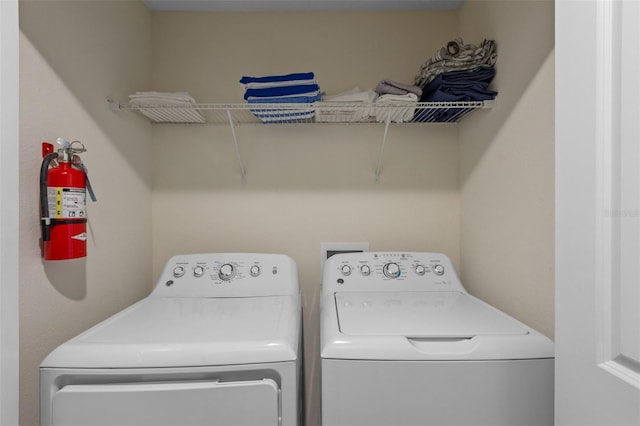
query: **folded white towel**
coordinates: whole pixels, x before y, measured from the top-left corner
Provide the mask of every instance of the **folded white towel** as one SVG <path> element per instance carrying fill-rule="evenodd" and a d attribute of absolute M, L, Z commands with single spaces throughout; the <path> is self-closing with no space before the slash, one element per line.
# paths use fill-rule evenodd
<path fill-rule="evenodd" d="M 385 122 L 389 116 L 391 121 L 399 123 L 411 121 L 414 115 L 416 106 L 419 98 L 413 93 L 409 93 L 405 95 L 397 95 L 387 94 L 379 96 L 376 101 L 375 115 L 378 122 Z"/>
<path fill-rule="evenodd" d="M 129 95 L 130 102 L 138 104 L 144 104 L 142 103 L 158 105 L 162 104 L 173 105 L 182 103 L 189 104 L 196 104 L 195 99 L 186 92 L 159 92 L 151 91 L 149 92 L 137 92 L 133 95 Z"/>
<path fill-rule="evenodd" d="M 362 91 L 360 88 L 356 87 L 347 91 L 336 94 L 337 95 L 324 96 L 322 102 L 316 103 L 316 122 L 372 122 L 375 115 L 373 108 L 373 103 L 378 95 L 372 90 Z"/>
<path fill-rule="evenodd" d="M 378 95 L 376 92 L 370 89 L 365 91 L 361 91 L 358 87 L 335 95 L 325 96 L 323 97 L 323 101 L 330 102 L 363 102 L 370 103 L 374 102 Z"/>
<path fill-rule="evenodd" d="M 138 109 L 143 114 L 155 122 L 186 123 L 205 123 L 205 119 L 201 112 L 197 109 L 195 99 L 185 92 L 158 92 L 150 91 L 148 92 L 137 92 L 132 95 L 128 95 L 130 100 L 129 105 Z M 177 108 L 164 108 L 166 107 L 179 107 Z"/>

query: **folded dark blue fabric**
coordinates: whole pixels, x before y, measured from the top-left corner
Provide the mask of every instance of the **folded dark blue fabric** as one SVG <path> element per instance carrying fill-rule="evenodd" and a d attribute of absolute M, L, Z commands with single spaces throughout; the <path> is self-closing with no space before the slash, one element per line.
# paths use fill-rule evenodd
<path fill-rule="evenodd" d="M 437 90 L 421 102 L 444 102 L 467 101 L 482 101 L 494 99 L 498 92 L 488 90 L 480 91 L 475 89 L 467 88 L 453 89 L 455 88 L 448 88 L 446 89 Z"/>
<path fill-rule="evenodd" d="M 296 95 L 318 91 L 320 87 L 316 84 L 309 84 L 307 85 L 296 85 L 272 87 L 267 88 L 249 89 L 245 90 L 244 99 L 246 100 L 251 97 L 276 97 L 292 95 Z"/>
<path fill-rule="evenodd" d="M 480 67 L 470 70 L 451 71 L 440 74 L 443 77 L 444 81 L 450 82 L 461 81 L 480 81 L 490 83 L 495 76 L 496 72 L 495 67 Z"/>
<path fill-rule="evenodd" d="M 422 102 L 440 102 L 463 101 L 481 101 L 494 99 L 498 92 L 487 89 L 495 74 L 495 68 L 491 67 L 482 67 L 471 71 L 458 71 L 446 72 L 439 75 L 423 89 L 423 94 L 420 100 Z"/>
<path fill-rule="evenodd" d="M 285 75 L 264 76 L 260 77 L 243 76 L 240 81 L 241 84 L 256 83 L 283 82 L 299 80 L 310 80 L 315 78 L 314 73 L 312 72 L 308 72 L 306 73 L 293 73 Z"/>

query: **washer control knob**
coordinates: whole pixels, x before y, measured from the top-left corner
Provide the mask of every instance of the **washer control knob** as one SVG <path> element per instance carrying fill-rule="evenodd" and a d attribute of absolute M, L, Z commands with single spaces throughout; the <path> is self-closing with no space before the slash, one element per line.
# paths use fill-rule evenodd
<path fill-rule="evenodd" d="M 444 274 L 445 270 L 444 266 L 439 264 L 437 264 L 432 266 L 432 270 L 436 275 L 441 276 Z"/>
<path fill-rule="evenodd" d="M 223 264 L 220 268 L 218 275 L 221 280 L 227 281 L 231 280 L 235 275 L 236 271 L 235 267 L 231 264 Z"/>
<path fill-rule="evenodd" d="M 340 269 L 343 275 L 348 276 L 351 274 L 351 266 L 347 265 L 342 265 Z"/>
<path fill-rule="evenodd" d="M 197 265 L 194 269 L 193 271 L 193 275 L 196 277 L 201 277 L 203 276 L 205 271 L 205 267 L 201 265 Z"/>
<path fill-rule="evenodd" d="M 368 276 L 371 274 L 371 270 L 370 266 L 366 265 L 362 265 L 360 268 L 362 275 L 367 276 Z"/>
<path fill-rule="evenodd" d="M 416 274 L 421 276 L 425 274 L 426 273 L 426 269 L 424 265 L 416 265 L 415 268 L 415 272 Z"/>
<path fill-rule="evenodd" d="M 173 276 L 177 278 L 180 277 L 182 277 L 185 273 L 185 268 L 182 266 L 176 266 L 173 270 Z"/>
<path fill-rule="evenodd" d="M 253 265 L 250 269 L 250 274 L 252 277 L 256 277 L 260 274 L 261 270 L 259 266 L 257 265 Z"/>
<path fill-rule="evenodd" d="M 392 263 L 388 263 L 383 266 L 383 272 L 386 277 L 391 278 L 397 278 L 399 277 L 401 272 L 398 264 L 394 262 L 390 262 Z"/>

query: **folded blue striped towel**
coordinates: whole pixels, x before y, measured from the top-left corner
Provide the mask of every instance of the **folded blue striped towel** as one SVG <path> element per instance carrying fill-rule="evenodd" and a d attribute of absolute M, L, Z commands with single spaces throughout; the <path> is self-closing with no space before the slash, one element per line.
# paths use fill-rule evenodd
<path fill-rule="evenodd" d="M 251 89 L 255 89 L 277 87 L 281 87 L 299 85 L 304 85 L 317 84 L 317 81 L 314 79 L 307 80 L 295 80 L 279 82 L 254 83 L 248 83 L 243 85 L 245 90 Z"/>
<path fill-rule="evenodd" d="M 310 104 L 319 100 L 321 96 L 318 92 L 316 96 L 303 96 L 279 98 L 259 98 L 249 99 L 248 104 L 255 106 L 249 109 L 255 116 L 265 123 L 283 123 L 300 121 L 304 121 L 312 118 L 315 114 L 315 107 L 309 107 L 291 108 L 283 107 L 278 107 L 277 104 Z M 259 105 L 274 105 L 273 109 L 269 106 L 262 108 Z"/>
<path fill-rule="evenodd" d="M 308 108 L 310 109 L 290 110 L 251 110 L 254 115 L 264 123 L 292 123 L 310 120 L 315 114 L 315 108 Z"/>
<path fill-rule="evenodd" d="M 251 104 L 260 103 L 310 103 L 318 101 L 322 98 L 320 92 L 316 91 L 308 94 L 304 94 L 299 96 L 271 97 L 251 97 L 246 101 Z"/>
<path fill-rule="evenodd" d="M 244 76 L 241 78 L 240 83 L 244 85 L 254 83 L 286 83 L 291 81 L 308 80 L 315 80 L 314 72 L 307 72 L 305 73 L 293 73 L 284 75 L 264 76 L 260 77 Z"/>
<path fill-rule="evenodd" d="M 291 95 L 299 95 L 319 91 L 319 86 L 316 84 L 310 84 L 308 85 L 298 85 L 282 86 L 266 88 L 248 89 L 245 92 L 244 97 L 245 101 L 251 97 L 279 97 Z"/>
<path fill-rule="evenodd" d="M 315 114 L 315 108 L 305 107 L 280 106 L 276 104 L 311 104 L 321 99 L 320 89 L 313 72 L 306 73 L 295 73 L 283 75 L 276 75 L 259 77 L 243 76 L 240 81 L 245 90 L 244 98 L 251 106 L 250 111 L 264 123 L 284 123 L 310 120 Z M 269 104 L 261 108 L 260 104 Z"/>

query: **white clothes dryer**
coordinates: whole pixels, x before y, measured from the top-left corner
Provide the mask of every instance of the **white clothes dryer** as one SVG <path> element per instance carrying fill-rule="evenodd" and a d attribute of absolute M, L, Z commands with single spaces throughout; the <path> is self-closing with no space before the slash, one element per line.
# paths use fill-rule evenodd
<path fill-rule="evenodd" d="M 299 425 L 302 413 L 302 361 L 301 302 L 296 263 L 285 255 L 236 253 L 232 254 L 194 254 L 175 256 L 168 261 L 156 286 L 149 296 L 58 347 L 45 358 L 40 367 L 41 395 L 41 425 L 89 426 L 98 425 L 147 425 L 186 426 L 190 425 L 245 426 L 270 425 L 274 426 Z"/>
<path fill-rule="evenodd" d="M 449 259 L 443 253 L 370 253 L 337 254 L 326 261 L 321 296 L 321 370 L 322 424 L 326 426 L 478 425 L 533 426 L 553 425 L 554 397 L 554 349 L 551 340 L 529 327 L 467 293 L 459 280 Z"/>

